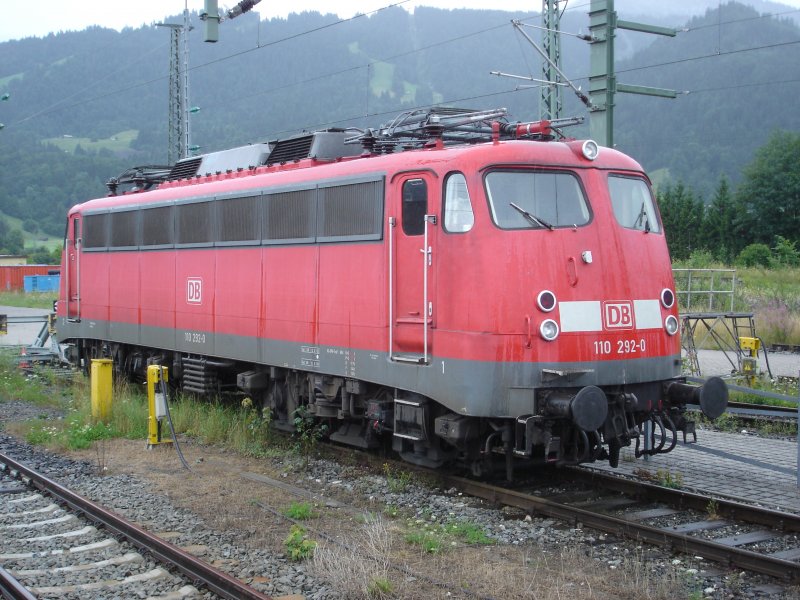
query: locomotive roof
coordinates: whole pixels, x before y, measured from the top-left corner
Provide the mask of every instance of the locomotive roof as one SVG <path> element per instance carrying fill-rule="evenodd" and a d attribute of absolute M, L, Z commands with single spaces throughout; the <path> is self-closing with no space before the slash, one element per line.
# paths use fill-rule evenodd
<path fill-rule="evenodd" d="M 442 174 L 450 170 L 479 171 L 490 167 L 514 165 L 627 170 L 641 172 L 641 165 L 626 155 L 613 149 L 603 147 L 594 161 L 587 160 L 580 152 L 584 141 L 497 140 L 492 142 L 449 146 L 438 143 L 422 148 L 387 154 L 363 154 L 359 156 L 339 158 L 333 161 L 310 158 L 279 164 L 235 169 L 160 183 L 151 190 L 127 192 L 120 195 L 103 197 L 77 205 L 72 210 L 101 209 L 195 197 L 206 197 L 223 193 L 288 185 L 294 185 L 375 174 L 382 174 L 388 177 L 402 171 L 427 170 Z"/>

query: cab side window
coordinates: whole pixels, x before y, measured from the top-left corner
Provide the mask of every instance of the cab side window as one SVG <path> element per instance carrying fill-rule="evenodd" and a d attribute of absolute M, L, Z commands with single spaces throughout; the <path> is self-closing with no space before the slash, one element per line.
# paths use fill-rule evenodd
<path fill-rule="evenodd" d="M 427 209 L 427 186 L 425 181 L 421 179 L 412 179 L 404 182 L 402 189 L 402 224 L 403 232 L 410 237 L 424 234 L 425 216 Z"/>
<path fill-rule="evenodd" d="M 462 173 L 456 172 L 449 175 L 445 181 L 444 220 L 444 229 L 449 232 L 458 233 L 470 231 L 474 224 L 474 215 L 465 177 Z"/>

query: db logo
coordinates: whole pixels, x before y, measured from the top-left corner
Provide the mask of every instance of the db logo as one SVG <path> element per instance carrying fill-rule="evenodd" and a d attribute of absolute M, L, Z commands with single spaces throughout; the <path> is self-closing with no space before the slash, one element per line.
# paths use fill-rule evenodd
<path fill-rule="evenodd" d="M 187 303 L 194 304 L 202 304 L 202 279 L 198 278 L 187 278 Z"/>
<path fill-rule="evenodd" d="M 632 303 L 629 301 L 624 301 L 620 302 L 608 302 L 604 303 L 604 324 L 606 329 L 632 329 L 634 324 L 633 319 Z"/>

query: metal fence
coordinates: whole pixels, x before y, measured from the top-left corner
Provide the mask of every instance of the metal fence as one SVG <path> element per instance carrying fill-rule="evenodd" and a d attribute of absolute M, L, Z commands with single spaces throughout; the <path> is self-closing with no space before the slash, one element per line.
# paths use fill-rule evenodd
<path fill-rule="evenodd" d="M 711 269 L 677 268 L 673 270 L 679 307 L 682 312 L 733 312 L 736 287 L 736 269 Z"/>

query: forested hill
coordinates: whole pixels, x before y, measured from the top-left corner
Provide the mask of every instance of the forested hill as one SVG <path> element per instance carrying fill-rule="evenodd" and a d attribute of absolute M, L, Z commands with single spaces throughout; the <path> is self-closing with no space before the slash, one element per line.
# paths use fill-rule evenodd
<path fill-rule="evenodd" d="M 375 126 L 412 107 L 441 103 L 474 108 L 508 107 L 514 119 L 537 119 L 539 89 L 517 89 L 517 81 L 488 75 L 493 70 L 540 77 L 540 59 L 528 43 L 515 34 L 509 20 L 526 16 L 497 11 L 418 9 L 412 14 L 398 7 L 341 23 L 332 15 L 308 13 L 260 22 L 252 12 L 221 24 L 218 44 L 202 43 L 202 25 L 194 14 L 190 43 L 190 103 L 202 108 L 191 120 L 192 142 L 206 152 L 242 144 L 285 137 L 300 130 L 326 126 Z M 33 222 L 46 231 L 60 236 L 68 206 L 105 192 L 104 182 L 134 164 L 163 164 L 167 157 L 169 31 L 153 26 L 117 31 L 98 28 L 0 43 L 0 94 L 8 92 L 11 100 L 0 105 L 0 191 L 0 212 Z M 620 31 L 618 60 L 619 81 L 689 91 L 675 100 L 619 95 L 616 128 L 617 146 L 640 160 L 646 168 L 685 184 L 708 196 L 724 174 L 736 185 L 741 168 L 774 129 L 800 130 L 797 66 L 800 62 L 800 29 L 788 19 L 761 18 L 753 8 L 729 3 L 685 22 L 689 31 L 667 39 Z M 587 43 L 565 35 L 562 42 L 563 70 L 586 90 L 589 64 Z M 573 32 L 589 30 L 584 5 L 565 11 L 561 30 Z M 675 14 L 646 16 L 626 13 L 619 17 L 676 26 Z M 565 115 L 585 115 L 585 109 L 567 90 Z"/>

